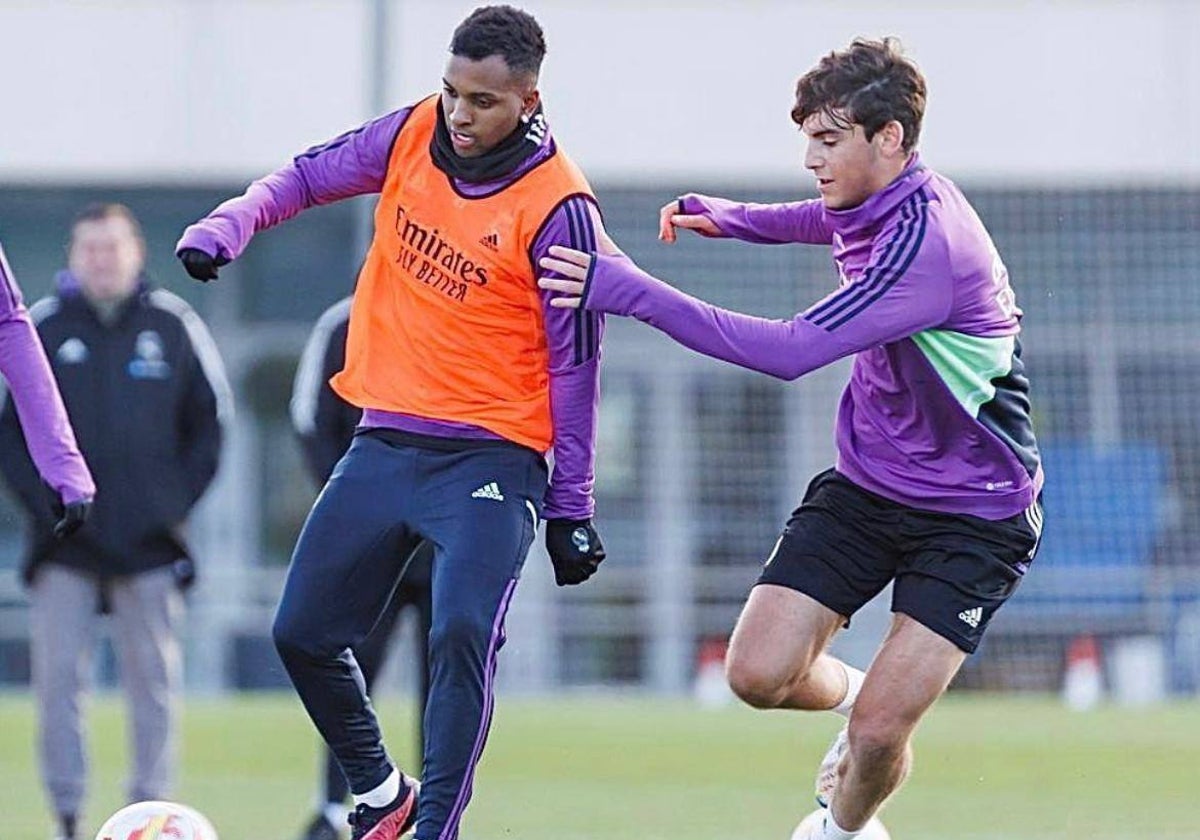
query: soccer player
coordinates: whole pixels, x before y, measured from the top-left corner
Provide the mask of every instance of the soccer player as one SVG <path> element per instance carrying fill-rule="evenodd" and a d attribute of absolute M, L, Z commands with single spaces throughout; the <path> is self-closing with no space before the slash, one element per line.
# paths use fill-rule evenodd
<path fill-rule="evenodd" d="M 43 347 L 24 304 L 22 294 L 0 244 L 0 372 L 8 386 L 28 451 L 39 479 L 49 492 L 22 495 L 22 505 L 50 519 L 53 536 L 62 539 L 79 529 L 88 517 L 96 489 L 87 464 L 79 450 L 63 401 Z M 26 567 L 24 575 L 27 581 L 30 569 Z"/>
<path fill-rule="evenodd" d="M 599 253 L 555 248 L 540 265 L 570 279 L 547 277 L 539 285 L 562 294 L 553 304 L 572 310 L 636 317 L 698 352 L 790 381 L 842 357 L 855 356 L 837 416 L 837 466 L 816 476 L 773 549 L 733 632 L 726 671 L 734 692 L 757 709 L 834 710 L 849 717 L 818 773 L 818 811 L 803 822 L 804 837 L 840 840 L 857 836 L 909 772 L 911 734 L 982 637 L 991 617 L 1014 591 L 1034 556 L 1041 527 L 1041 472 L 1018 333 L 1020 316 L 1004 265 L 980 219 L 953 183 L 923 165 L 916 150 L 926 99 L 926 81 L 893 40 L 860 40 L 824 58 L 798 81 L 792 118 L 808 138 L 804 164 L 817 179 L 820 199 L 773 205 L 744 204 L 692 194 L 670 204 L 661 213 L 660 239 L 674 241 L 677 228 L 760 243 L 805 243 L 831 246 L 841 285 L 837 290 L 789 320 L 770 320 L 721 309 L 680 292 L 644 272 L 607 242 Z M 824 652 L 837 630 L 891 581 L 893 622 L 865 676 Z"/>
<path fill-rule="evenodd" d="M 538 291 L 536 261 L 556 244 L 590 251 L 602 231 L 591 188 L 551 136 L 536 87 L 546 43 L 533 17 L 506 5 L 473 11 L 453 33 L 441 91 L 302 154 L 186 230 L 176 251 L 193 278 L 213 279 L 219 266 L 241 254 L 252 235 L 310 207 L 365 193 L 379 193 L 373 241 L 356 285 L 344 368 L 331 382 L 338 394 L 364 411 L 359 432 L 311 511 L 295 549 L 273 628 L 277 648 L 310 716 L 345 772 L 356 806 L 351 818 L 353 840 L 392 840 L 414 825 L 419 840 L 454 840 L 472 792 L 474 773 L 491 723 L 498 651 L 505 641 L 504 619 L 539 518 L 546 518 L 546 544 L 559 585 L 579 584 L 595 572 L 605 552 L 591 519 L 601 317 L 549 306 L 550 294 Z M 385 608 L 412 548 L 423 538 L 434 544 L 430 687 L 422 786 L 396 768 L 387 753 L 352 650 L 363 640 Z M 555 464 L 549 480 L 544 454 L 553 447 Z"/>

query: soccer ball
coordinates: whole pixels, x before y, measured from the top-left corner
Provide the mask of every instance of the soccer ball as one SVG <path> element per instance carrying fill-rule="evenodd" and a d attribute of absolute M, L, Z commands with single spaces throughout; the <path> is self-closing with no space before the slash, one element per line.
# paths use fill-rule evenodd
<path fill-rule="evenodd" d="M 824 818 L 825 809 L 821 808 L 807 815 L 799 824 L 791 836 L 791 840 L 810 840 L 810 838 L 819 836 L 817 833 Z M 858 840 L 891 840 L 890 834 L 878 817 L 872 817 L 864 827 L 858 836 Z"/>
<path fill-rule="evenodd" d="M 110 817 L 99 831 L 95 840 L 219 840 L 216 830 L 205 817 L 190 807 L 170 802 L 156 801 L 144 801 L 127 806 Z"/>

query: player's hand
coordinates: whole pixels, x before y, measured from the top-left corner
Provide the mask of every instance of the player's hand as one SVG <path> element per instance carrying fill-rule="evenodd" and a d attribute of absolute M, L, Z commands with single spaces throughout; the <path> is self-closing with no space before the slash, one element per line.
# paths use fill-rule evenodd
<path fill-rule="evenodd" d="M 538 263 L 541 268 L 562 275 L 562 278 L 541 277 L 538 281 L 539 288 L 562 293 L 550 301 L 552 306 L 563 308 L 579 308 L 592 261 L 591 254 L 562 246 L 551 246 L 548 252 L 549 256 L 541 258 Z"/>
<path fill-rule="evenodd" d="M 668 243 L 674 243 L 676 239 L 676 228 L 693 230 L 702 235 L 710 237 L 719 237 L 722 233 L 716 224 L 703 215 L 682 213 L 682 200 L 676 199 L 663 206 L 660 211 L 660 217 L 659 240 Z"/>
<path fill-rule="evenodd" d="M 86 521 L 90 513 L 92 505 L 92 499 L 85 499 L 65 504 L 60 501 L 56 506 L 55 512 L 57 519 L 53 527 L 54 538 L 61 540 L 76 532 Z"/>
<path fill-rule="evenodd" d="M 207 282 L 218 278 L 218 268 L 229 263 L 229 259 L 219 254 L 214 257 L 197 248 L 184 248 L 178 252 L 177 256 L 184 268 L 191 277 L 202 282 Z"/>
<path fill-rule="evenodd" d="M 577 520 L 567 519 L 549 519 L 546 523 L 545 543 L 554 569 L 556 585 L 561 586 L 574 585 L 584 582 L 597 571 L 599 565 L 607 556 L 599 536 L 590 519 Z"/>

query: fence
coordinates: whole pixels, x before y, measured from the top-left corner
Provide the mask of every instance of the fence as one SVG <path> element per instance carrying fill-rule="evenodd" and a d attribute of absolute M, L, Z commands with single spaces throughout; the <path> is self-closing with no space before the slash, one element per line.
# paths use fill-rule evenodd
<path fill-rule="evenodd" d="M 1057 685 L 1066 644 L 1080 634 L 1094 634 L 1115 652 L 1127 639 L 1152 639 L 1171 689 L 1194 692 L 1200 679 L 1200 372 L 1194 361 L 1200 350 L 1200 190 L 974 190 L 966 189 L 1004 256 L 1026 317 L 1024 346 L 1047 475 L 1045 544 L 1031 574 L 958 680 L 961 687 L 1044 689 Z M 727 634 L 766 554 L 810 476 L 832 462 L 832 420 L 846 362 L 789 385 L 689 354 L 640 324 L 610 321 L 604 349 L 603 408 L 597 490 L 600 526 L 610 553 L 603 572 L 584 588 L 555 589 L 539 549 L 532 555 L 510 619 L 505 680 L 510 689 L 542 690 L 581 684 L 637 686 L 665 692 L 686 691 L 699 645 Z M 209 319 L 237 383 L 242 409 L 220 478 L 197 524 L 205 580 L 193 597 L 189 675 L 198 687 L 271 684 L 280 678 L 265 637 L 283 563 L 311 497 L 283 416 L 291 374 L 309 319 L 350 286 L 353 207 L 325 208 L 265 236 L 214 290 L 189 289 L 168 258 L 173 234 L 184 221 L 210 207 L 214 191 L 131 190 L 114 195 L 155 220 L 148 231 L 160 280 L 186 293 Z M 686 240 L 671 248 L 655 242 L 656 211 L 671 191 L 619 188 L 600 191 L 609 231 L 647 269 L 712 302 L 766 316 L 788 317 L 824 293 L 835 282 L 826 249 Z M 65 231 L 70 210 L 94 193 L 77 190 L 28 190 L 0 198 L 0 231 L 26 291 L 44 288 L 44 274 L 59 252 L 46 231 Z M 12 574 L 0 581 L 0 678 L 19 683 L 26 675 L 23 604 Z M 877 603 L 840 644 L 849 658 L 867 657 L 888 617 Z M 13 566 L 20 544 L 15 514 L 0 511 L 0 566 Z M 750 200 L 786 200 L 790 193 L 716 186 L 704 190 Z"/>

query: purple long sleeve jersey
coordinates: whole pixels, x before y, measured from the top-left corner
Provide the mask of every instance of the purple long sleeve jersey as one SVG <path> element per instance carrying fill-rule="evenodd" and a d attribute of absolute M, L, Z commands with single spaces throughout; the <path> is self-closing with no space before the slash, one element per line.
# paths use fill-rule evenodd
<path fill-rule="evenodd" d="M 243 195 L 225 202 L 184 232 L 176 250 L 190 247 L 233 260 L 243 252 L 253 235 L 288 219 L 307 208 L 382 190 L 394 141 L 411 110 L 407 107 L 380 117 L 296 157 L 292 163 L 253 183 Z M 554 467 L 543 510 L 545 518 L 586 518 L 593 515 L 594 454 L 598 408 L 599 343 L 603 332 L 603 316 L 549 307 L 550 292 L 541 294 L 549 355 Z M 533 266 L 554 244 L 589 250 L 595 247 L 599 216 L 589 198 L 575 195 L 558 206 L 537 237 L 533 249 Z M 363 412 L 362 427 L 394 429 L 444 437 L 495 439 L 496 434 L 478 427 L 368 408 Z M 549 131 L 538 148 L 510 175 L 490 183 L 470 183 L 456 180 L 456 188 L 468 195 L 482 195 L 500 190 L 554 153 L 554 141 Z"/>
<path fill-rule="evenodd" d="M 43 481 L 55 491 L 66 505 L 95 496 L 94 480 L 80 452 L 59 391 L 43 347 L 31 320 L 3 251 L 0 245 L 0 370 L 8 384 L 30 455 Z"/>
<path fill-rule="evenodd" d="M 837 290 L 787 322 L 731 312 L 695 299 L 642 272 L 623 255 L 595 257 L 584 298 L 585 309 L 637 317 L 700 353 L 790 380 L 846 356 L 855 355 L 851 378 L 841 397 L 837 421 L 837 469 L 864 489 L 914 508 L 997 519 L 1016 515 L 1033 503 L 1043 482 L 1018 336 L 1020 318 L 1006 269 L 982 223 L 954 183 L 924 167 L 915 155 L 898 179 L 854 209 L 831 212 L 818 200 L 768 205 L 738 203 L 692 194 L 680 199 L 682 213 L 705 215 L 726 236 L 759 243 L 831 244 L 840 282 Z"/>

